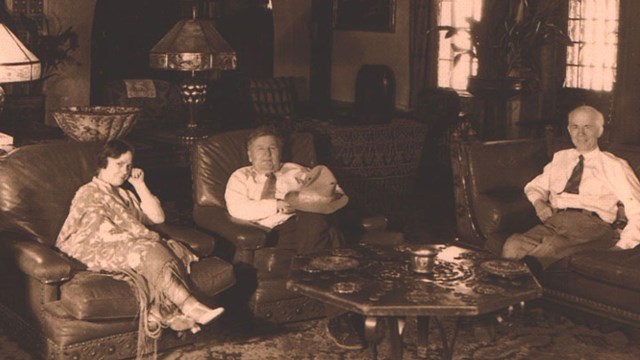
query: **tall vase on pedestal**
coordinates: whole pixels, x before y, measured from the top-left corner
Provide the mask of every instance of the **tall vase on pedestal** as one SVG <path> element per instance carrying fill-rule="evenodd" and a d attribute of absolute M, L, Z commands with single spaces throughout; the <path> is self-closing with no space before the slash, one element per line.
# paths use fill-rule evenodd
<path fill-rule="evenodd" d="M 525 85 L 525 78 L 508 77 L 489 79 L 491 78 L 470 77 L 467 90 L 477 98 L 481 105 L 481 112 L 479 129 L 480 137 L 484 140 L 494 140 L 505 139 L 510 132 L 509 128 L 513 123 L 508 106 L 510 100 L 521 93 Z"/>

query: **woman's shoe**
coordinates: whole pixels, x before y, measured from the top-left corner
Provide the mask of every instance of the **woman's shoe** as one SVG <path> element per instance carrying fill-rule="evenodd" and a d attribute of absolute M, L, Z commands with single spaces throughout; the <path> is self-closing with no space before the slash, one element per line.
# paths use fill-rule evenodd
<path fill-rule="evenodd" d="M 202 325 L 206 324 L 218 317 L 224 312 L 224 308 L 220 307 L 212 309 L 201 303 L 194 298 L 190 296 L 185 302 L 181 310 L 187 316 L 193 319 L 198 323 Z"/>
<path fill-rule="evenodd" d="M 166 325 L 170 328 L 175 331 L 184 331 L 189 330 L 193 331 L 194 326 L 198 327 L 197 326 L 194 319 L 182 314 L 174 315 L 170 317 L 170 318 L 166 320 Z"/>

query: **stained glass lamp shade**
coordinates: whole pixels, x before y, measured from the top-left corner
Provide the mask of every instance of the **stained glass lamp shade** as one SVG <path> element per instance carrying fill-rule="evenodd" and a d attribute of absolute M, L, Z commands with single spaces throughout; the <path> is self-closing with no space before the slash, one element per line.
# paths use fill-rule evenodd
<path fill-rule="evenodd" d="M 0 84 L 5 83 L 30 81 L 40 78 L 41 70 L 41 64 L 37 57 L 23 45 L 19 39 L 13 34 L 5 24 L 0 23 Z M 0 113 L 1 115 L 4 103 L 4 91 L 0 85 Z"/>
<path fill-rule="evenodd" d="M 195 10 L 193 18 L 179 21 L 150 51 L 150 67 L 157 69 L 184 71 L 191 71 L 191 77 L 185 79 L 181 86 L 181 91 L 184 102 L 189 105 L 190 116 L 187 128 L 179 137 L 182 142 L 187 144 L 199 139 L 207 137 L 206 133 L 199 129 L 196 120 L 197 105 L 203 104 L 206 98 L 207 84 L 195 77 L 195 71 L 218 71 L 236 69 L 236 54 L 233 49 L 217 31 L 210 20 L 196 19 Z"/>

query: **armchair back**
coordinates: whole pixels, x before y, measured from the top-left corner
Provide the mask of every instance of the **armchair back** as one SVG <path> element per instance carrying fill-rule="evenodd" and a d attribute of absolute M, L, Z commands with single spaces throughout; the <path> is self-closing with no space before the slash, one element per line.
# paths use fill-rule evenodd
<path fill-rule="evenodd" d="M 462 240 L 478 246 L 483 246 L 494 252 L 499 254 L 503 243 L 512 233 L 525 231 L 538 223 L 534 209 L 526 198 L 523 191 L 525 185 L 541 172 L 556 151 L 572 147 L 571 142 L 563 138 L 549 138 L 545 139 L 528 139 L 482 142 L 478 141 L 468 142 L 453 142 L 452 147 L 452 166 L 457 214 L 457 231 Z M 631 145 L 603 143 L 600 148 L 626 160 L 637 175 L 640 174 L 640 153 L 637 146 Z"/>
<path fill-rule="evenodd" d="M 224 197 L 227 182 L 231 174 L 240 167 L 251 165 L 248 159 L 246 144 L 248 136 L 251 130 L 240 130 L 215 135 L 197 143 L 193 151 L 191 164 L 192 168 L 194 205 L 199 206 L 217 206 L 226 208 Z M 285 140 L 286 145 L 283 156 L 283 161 L 290 161 L 310 167 L 317 165 L 314 143 L 312 135 L 308 133 L 293 133 L 289 140 Z"/>
<path fill-rule="evenodd" d="M 247 86 L 247 95 L 253 111 L 254 118 L 254 122 L 258 124 L 283 121 L 287 118 L 295 118 L 305 114 L 308 100 L 308 95 L 306 79 L 301 77 L 289 77 L 255 78 L 249 79 Z"/>
<path fill-rule="evenodd" d="M 68 213 L 71 202 L 78 188 L 92 178 L 96 170 L 96 154 L 100 147 L 99 143 L 61 142 L 23 146 L 0 159 L 0 230 L 22 233 L 43 244 L 53 245 Z"/>

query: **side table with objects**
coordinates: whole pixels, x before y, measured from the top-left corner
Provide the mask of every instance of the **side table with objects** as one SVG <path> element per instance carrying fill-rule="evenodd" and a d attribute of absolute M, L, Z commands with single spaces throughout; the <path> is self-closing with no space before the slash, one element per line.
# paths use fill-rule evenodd
<path fill-rule="evenodd" d="M 491 253 L 450 245 L 400 245 L 395 247 L 361 244 L 351 249 L 335 249 L 316 256 L 294 258 L 291 273 L 287 285 L 289 289 L 343 310 L 358 313 L 365 317 L 365 338 L 374 348 L 381 339 L 378 325 L 386 321 L 393 359 L 403 359 L 402 326 L 406 317 L 417 317 L 417 356 L 427 358 L 430 319 L 441 325 L 439 317 L 456 317 L 456 329 L 449 340 L 440 325 L 444 358 L 452 359 L 459 320 L 463 317 L 484 315 L 542 297 L 542 288 L 523 263 L 497 259 Z M 426 259 L 416 259 L 416 254 L 425 255 Z M 425 266 L 425 261 L 433 263 Z"/>

